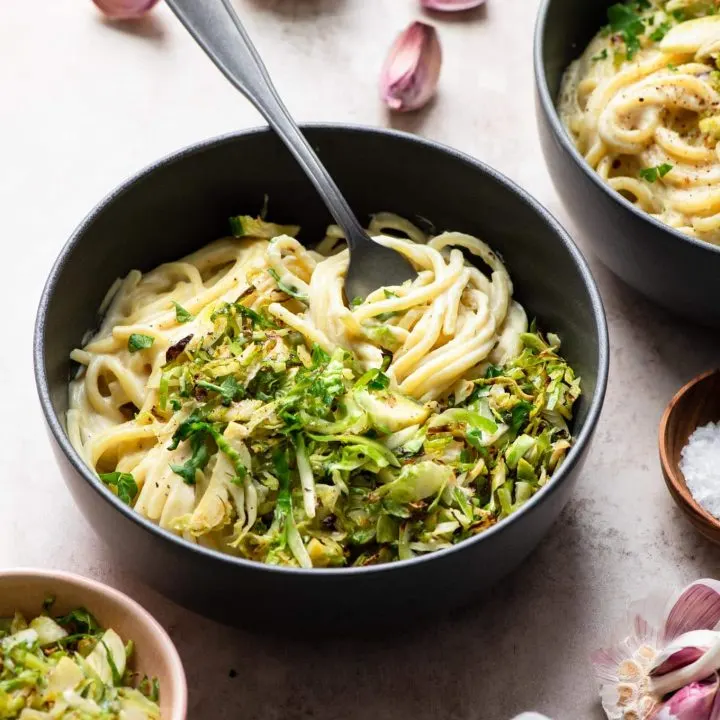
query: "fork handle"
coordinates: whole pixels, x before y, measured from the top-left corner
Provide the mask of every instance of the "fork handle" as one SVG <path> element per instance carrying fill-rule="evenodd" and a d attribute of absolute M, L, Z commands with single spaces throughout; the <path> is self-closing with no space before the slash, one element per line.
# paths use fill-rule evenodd
<path fill-rule="evenodd" d="M 344 231 L 351 250 L 365 238 L 365 232 L 336 184 L 294 121 L 280 98 L 256 49 L 240 21 L 229 0 L 165 0 L 167 4 L 218 68 L 234 86 L 250 100 L 288 147 L 320 194 L 332 216 Z"/>

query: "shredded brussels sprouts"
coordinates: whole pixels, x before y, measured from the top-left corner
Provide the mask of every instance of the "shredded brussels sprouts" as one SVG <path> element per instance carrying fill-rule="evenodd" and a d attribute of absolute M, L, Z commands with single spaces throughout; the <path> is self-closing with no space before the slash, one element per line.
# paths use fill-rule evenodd
<path fill-rule="evenodd" d="M 44 605 L 45 612 L 29 622 L 18 612 L 11 618 L 0 618 L 0 718 L 11 720 L 122 720 L 129 717 L 135 720 L 160 720 L 160 711 L 158 706 L 159 692 L 158 681 L 147 677 L 140 678 L 127 667 L 133 648 L 132 642 L 125 643 L 113 629 L 104 630 L 87 610 L 80 607 L 64 616 L 52 617 L 49 613 L 53 601 L 51 597 Z"/>
<path fill-rule="evenodd" d="M 580 394 L 580 380 L 559 353 L 560 339 L 554 335 L 544 336 L 533 326 L 523 335 L 520 355 L 501 366 L 482 365 L 477 379 L 462 382 L 445 398 L 423 404 L 394 390 L 382 368 L 363 372 L 353 356 L 341 348 L 329 354 L 318 346 L 308 347 L 302 336 L 271 316 L 243 304 L 252 287 L 238 301 L 218 306 L 212 316 L 213 329 L 206 336 L 186 338 L 168 351 L 154 413 L 165 421 L 174 420 L 177 427 L 170 448 L 186 442 L 191 455 L 183 465 L 171 467 L 187 484 L 203 484 L 203 499 L 191 514 L 179 518 L 174 527 L 229 552 L 263 563 L 305 567 L 359 566 L 394 561 L 445 548 L 482 532 L 516 510 L 544 486 L 563 461 L 572 442 L 570 427 L 573 405 Z"/>

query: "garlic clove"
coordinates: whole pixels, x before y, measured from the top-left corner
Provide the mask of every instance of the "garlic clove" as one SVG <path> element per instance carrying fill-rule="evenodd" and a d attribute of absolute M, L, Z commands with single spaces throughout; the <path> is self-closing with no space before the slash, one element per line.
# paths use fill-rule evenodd
<path fill-rule="evenodd" d="M 485 4 L 485 0 L 420 0 L 422 7 L 427 10 L 446 12 L 462 11 L 476 8 Z"/>
<path fill-rule="evenodd" d="M 646 685 L 649 692 L 659 698 L 675 692 L 693 683 L 701 681 L 716 674 L 720 666 L 720 635 L 714 642 L 698 659 L 691 663 L 680 667 L 663 675 L 648 677 Z"/>
<path fill-rule="evenodd" d="M 390 109 L 401 112 L 415 110 L 425 105 L 435 93 L 439 78 L 442 59 L 441 48 L 435 27 L 417 20 L 407 27 L 397 38 L 391 48 L 381 74 L 380 86 L 382 99 Z"/>
<path fill-rule="evenodd" d="M 668 613 L 664 629 L 664 637 L 666 642 L 692 630 L 711 630 L 716 628 L 720 622 L 720 582 L 710 579 L 701 579 L 690 584 L 680 593 Z"/>
<path fill-rule="evenodd" d="M 716 673 L 710 678 L 697 682 L 693 682 L 677 691 L 667 700 L 656 708 L 652 716 L 653 720 L 711 720 L 715 717 L 714 706 L 718 693 L 718 677 Z"/>
<path fill-rule="evenodd" d="M 148 12 L 159 0 L 93 0 L 94 3 L 108 18 L 121 20 L 138 19 Z"/>
<path fill-rule="evenodd" d="M 650 671 L 650 676 L 657 676 L 669 673 L 677 669 L 693 663 L 703 655 L 706 650 L 696 647 L 684 647 L 669 653 L 665 650 L 658 658 L 658 665 Z"/>
<path fill-rule="evenodd" d="M 695 630 L 683 634 L 665 646 L 663 650 L 656 655 L 649 670 L 648 675 L 653 676 L 663 675 L 690 664 L 701 657 L 705 652 L 717 642 L 720 636 L 717 631 L 705 630 Z"/>

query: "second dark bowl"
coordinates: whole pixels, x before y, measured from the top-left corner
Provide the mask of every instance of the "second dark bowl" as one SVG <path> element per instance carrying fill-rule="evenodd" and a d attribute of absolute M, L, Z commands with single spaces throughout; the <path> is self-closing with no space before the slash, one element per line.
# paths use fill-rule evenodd
<path fill-rule="evenodd" d="M 321 200 L 279 140 L 268 129 L 245 132 L 197 145 L 158 162 L 114 191 L 82 222 L 55 264 L 41 299 L 35 337 L 35 369 L 39 395 L 61 469 L 77 504 L 120 563 L 139 573 L 147 582 L 175 600 L 205 614 L 233 623 L 255 622 L 260 629 L 290 629 L 290 619 L 301 618 L 325 635 L 343 626 L 385 621 L 395 625 L 420 615 L 433 618 L 486 589 L 521 562 L 540 541 L 567 502 L 587 452 L 604 397 L 608 367 L 608 340 L 600 297 L 581 254 L 558 223 L 529 196 L 493 170 L 450 149 L 400 133 L 360 128 L 324 126 L 306 128 L 306 133 L 362 220 L 374 211 L 389 210 L 412 219 L 419 215 L 431 219 L 439 229 L 453 229 L 480 235 L 504 256 L 516 286 L 516 296 L 545 329 L 560 333 L 567 358 L 582 377 L 584 390 L 573 425 L 577 440 L 557 476 L 516 513 L 478 537 L 432 555 L 382 566 L 328 570 L 280 568 L 251 562 L 195 546 L 140 517 L 107 490 L 70 445 L 64 427 L 70 352 L 96 323 L 96 311 L 112 282 L 133 268 L 146 271 L 163 262 L 176 259 L 227 233 L 227 218 L 233 214 L 258 211 L 267 192 L 273 219 L 302 225 L 301 240 L 320 239 L 329 218 Z"/>
<path fill-rule="evenodd" d="M 720 327 L 720 305 L 717 288 L 720 277 L 720 247 L 687 236 L 648 216 L 607 185 L 585 161 L 566 132 L 555 107 L 564 71 L 584 50 L 591 39 L 607 21 L 607 8 L 618 0 L 542 0 L 536 27 L 534 54 L 537 116 L 542 146 L 555 186 L 574 222 L 588 240 L 599 259 L 624 281 L 655 302 L 678 314 L 705 325 Z"/>

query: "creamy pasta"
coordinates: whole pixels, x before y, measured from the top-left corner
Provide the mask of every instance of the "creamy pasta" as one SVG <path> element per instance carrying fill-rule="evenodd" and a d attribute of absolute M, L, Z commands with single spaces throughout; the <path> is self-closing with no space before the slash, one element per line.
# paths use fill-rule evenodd
<path fill-rule="evenodd" d="M 231 220 L 236 237 L 221 239 L 179 261 L 167 263 L 144 275 L 134 270 L 108 292 L 101 328 L 72 357 L 81 367 L 71 386 L 67 425 L 72 444 L 109 487 L 140 514 L 190 541 L 266 562 L 314 566 L 376 563 L 443 547 L 480 531 L 517 507 L 547 481 L 571 444 L 566 422 L 580 386 L 556 353 L 559 338 L 544 339 L 529 326 L 524 308 L 512 299 L 513 286 L 502 260 L 480 239 L 452 231 L 430 237 L 398 216 L 378 214 L 368 228 L 377 241 L 405 255 L 418 272 L 414 280 L 345 304 L 342 281 L 350 259 L 339 228 L 331 226 L 315 250 L 308 250 L 293 237 L 299 231 L 243 216 Z M 411 522 L 411 515 L 429 507 L 434 496 L 439 513 L 431 528 Z M 464 260 L 463 249 L 487 268 L 487 274 Z M 526 480 L 514 481 L 520 467 Z"/>
<path fill-rule="evenodd" d="M 564 74 L 559 105 L 561 117 L 582 155 L 608 184 L 653 217 L 687 234 L 718 245 L 720 241 L 720 78 L 717 67 L 720 50 L 720 17 L 715 0 L 636 0 L 609 8 L 609 25 L 598 33 L 581 56 Z"/>

